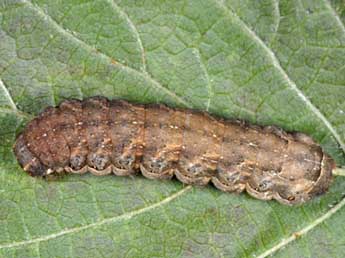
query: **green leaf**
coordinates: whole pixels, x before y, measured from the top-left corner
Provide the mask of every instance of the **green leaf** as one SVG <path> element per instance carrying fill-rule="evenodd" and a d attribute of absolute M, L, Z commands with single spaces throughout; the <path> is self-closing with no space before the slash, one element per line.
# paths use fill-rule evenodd
<path fill-rule="evenodd" d="M 143 103 L 161 102 L 169 105 L 200 109 L 227 118 L 239 118 L 263 125 L 274 124 L 290 131 L 302 131 L 314 137 L 337 162 L 339 166 L 345 164 L 345 8 L 342 1 L 312 0 L 247 0 L 157 1 L 109 0 L 85 1 L 21 0 L 0 0 L 0 257 L 250 257 L 274 254 L 278 257 L 343 257 L 345 229 L 342 222 L 345 215 L 344 199 L 345 179 L 337 176 L 327 194 L 299 207 L 286 207 L 273 201 L 267 202 L 256 200 L 245 194 L 238 195 L 221 192 L 210 186 L 204 188 L 185 186 L 175 180 L 167 181 L 152 181 L 139 176 L 134 178 L 82 176 L 71 175 L 56 181 L 47 181 L 27 176 L 18 165 L 11 149 L 16 135 L 31 118 L 49 105 L 55 105 L 64 99 L 100 95 Z"/>

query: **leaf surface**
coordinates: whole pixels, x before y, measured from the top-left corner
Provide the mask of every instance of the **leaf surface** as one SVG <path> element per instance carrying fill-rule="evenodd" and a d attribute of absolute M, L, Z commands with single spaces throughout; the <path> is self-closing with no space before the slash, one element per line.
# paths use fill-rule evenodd
<path fill-rule="evenodd" d="M 227 118 L 240 118 L 262 125 L 275 124 L 289 131 L 302 131 L 312 136 L 341 165 L 345 165 L 345 48 L 344 5 L 342 1 L 310 0 L 265 0 L 139 1 L 123 0 L 69 1 L 35 0 L 10 1 L 0 0 L 0 257 L 250 257 L 274 254 L 278 257 L 342 257 L 345 243 L 342 219 L 345 215 L 344 178 L 336 178 L 327 194 L 299 207 L 286 207 L 277 203 L 256 200 L 245 194 L 238 195 L 221 192 L 210 186 L 204 188 L 185 186 L 175 180 L 167 181 L 152 181 L 139 176 L 134 178 L 82 176 L 67 176 L 56 181 L 47 181 L 27 176 L 18 165 L 11 149 L 16 136 L 30 119 L 49 105 L 56 105 L 65 98 L 82 98 L 99 95 L 142 103 L 165 103 L 169 105 L 199 109 Z"/>

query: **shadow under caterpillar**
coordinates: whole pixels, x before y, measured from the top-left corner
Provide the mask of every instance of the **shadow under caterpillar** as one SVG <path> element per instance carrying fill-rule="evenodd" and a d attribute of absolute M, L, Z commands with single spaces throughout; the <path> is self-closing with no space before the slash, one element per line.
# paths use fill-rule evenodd
<path fill-rule="evenodd" d="M 160 105 L 139 105 L 120 100 L 109 100 L 103 97 L 93 97 L 81 101 L 73 99 L 64 101 L 57 107 L 48 107 L 27 125 L 23 133 L 18 136 L 13 150 L 22 168 L 32 176 L 46 176 L 51 174 L 68 173 L 84 174 L 88 171 L 99 176 L 113 173 L 119 176 L 133 175 L 140 171 L 146 177 L 152 179 L 170 179 L 175 175 L 177 179 L 187 184 L 205 185 L 211 182 L 222 191 L 239 193 L 245 190 L 251 195 L 262 200 L 275 199 L 284 204 L 300 204 L 326 191 L 332 180 L 332 171 L 335 167 L 334 161 L 307 135 L 300 133 L 287 133 L 275 126 L 261 127 L 238 121 L 229 121 L 212 117 L 206 113 L 183 109 L 175 109 Z"/>

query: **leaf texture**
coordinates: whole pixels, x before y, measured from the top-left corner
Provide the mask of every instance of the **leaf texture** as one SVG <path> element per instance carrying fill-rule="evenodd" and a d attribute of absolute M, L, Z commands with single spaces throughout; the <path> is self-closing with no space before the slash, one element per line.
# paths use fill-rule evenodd
<path fill-rule="evenodd" d="M 49 105 L 56 105 L 64 99 L 101 95 L 111 98 L 120 98 L 139 103 L 165 103 L 169 105 L 199 109 L 227 118 L 239 118 L 263 125 L 274 124 L 290 131 L 301 131 L 310 135 L 341 165 L 345 165 L 345 30 L 344 5 L 342 1 L 313 0 L 274 0 L 130 1 L 98 0 L 94 1 L 0 0 L 0 233 L 0 257 L 264 257 L 272 254 L 278 257 L 342 257 L 344 246 L 344 179 L 336 178 L 329 192 L 300 207 L 286 207 L 274 202 L 257 201 L 248 196 L 223 193 L 211 186 L 203 188 L 184 186 L 175 180 L 159 182 L 139 177 L 134 178 L 81 176 L 69 176 L 53 181 L 30 178 L 20 169 L 11 150 L 15 137 L 28 120 Z"/>

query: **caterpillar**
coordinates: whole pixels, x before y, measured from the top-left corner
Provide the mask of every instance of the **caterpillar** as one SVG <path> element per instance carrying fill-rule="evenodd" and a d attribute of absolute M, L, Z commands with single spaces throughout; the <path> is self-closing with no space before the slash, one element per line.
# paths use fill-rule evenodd
<path fill-rule="evenodd" d="M 82 174 L 88 171 L 97 176 L 113 173 L 118 176 L 129 176 L 140 172 L 149 179 L 170 179 L 174 176 L 184 184 L 205 185 L 210 182 L 222 191 L 239 193 L 245 190 L 253 197 L 263 200 L 275 199 L 281 203 L 289 205 L 303 203 L 317 195 L 326 192 L 332 180 L 332 171 L 335 167 L 335 163 L 312 138 L 302 133 L 288 133 L 275 126 L 262 127 L 241 121 L 233 121 L 214 117 L 205 112 L 185 109 L 172 108 L 157 104 L 146 105 L 132 104 L 123 100 L 110 100 L 104 97 L 95 96 L 81 101 L 74 99 L 65 100 L 57 107 L 49 107 L 28 123 L 23 132 L 18 135 L 13 149 L 19 163 L 24 170 L 32 176 L 47 176 L 51 174 L 71 173 Z"/>

